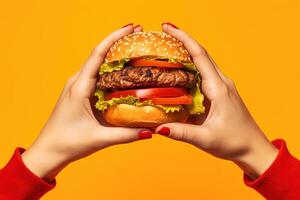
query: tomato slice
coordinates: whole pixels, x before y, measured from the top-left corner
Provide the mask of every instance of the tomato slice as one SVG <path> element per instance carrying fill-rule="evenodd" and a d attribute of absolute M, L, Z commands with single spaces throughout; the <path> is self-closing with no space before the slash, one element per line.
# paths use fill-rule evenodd
<path fill-rule="evenodd" d="M 187 89 L 183 88 L 169 87 L 165 87 L 167 88 L 153 88 L 137 89 L 125 90 L 121 90 L 113 92 L 107 93 L 105 99 L 108 100 L 112 99 L 113 98 L 118 98 L 130 96 L 134 96 L 140 98 L 147 98 L 168 97 L 177 97 L 185 95 L 189 94 L 188 93 Z"/>
<path fill-rule="evenodd" d="M 148 67 L 146 66 L 153 67 L 158 67 L 175 68 L 184 68 L 184 65 L 180 63 L 174 63 L 166 61 L 150 59 L 144 59 L 140 58 L 138 59 L 134 59 L 128 62 L 129 67 L 130 66 L 139 67 Z"/>
<path fill-rule="evenodd" d="M 176 97 L 160 98 L 156 98 L 142 99 L 142 101 L 149 100 L 151 100 L 154 104 L 165 105 L 189 105 L 193 103 L 193 97 L 190 95 L 182 95 L 184 96 Z"/>

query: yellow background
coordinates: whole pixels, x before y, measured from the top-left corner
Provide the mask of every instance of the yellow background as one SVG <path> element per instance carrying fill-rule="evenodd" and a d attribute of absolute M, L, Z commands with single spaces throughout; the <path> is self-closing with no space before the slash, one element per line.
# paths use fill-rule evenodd
<path fill-rule="evenodd" d="M 38 134 L 53 106 L 67 78 L 79 68 L 95 45 L 113 30 L 130 22 L 143 24 L 146 30 L 160 30 L 160 24 L 165 21 L 172 22 L 188 32 L 207 48 L 225 73 L 234 79 L 243 98 L 256 119 L 270 139 L 285 138 L 291 151 L 300 158 L 300 138 L 299 117 L 300 87 L 299 35 L 300 4 L 298 0 L 206 1 L 195 1 L 131 0 L 89 1 L 85 0 L 67 1 L 17 0 L 19 1 L 1 1 L 0 14 L 0 87 L 1 95 L 0 102 L 1 108 L 0 167 L 7 162 L 16 146 L 28 147 Z M 70 165 L 59 175 L 57 187 L 42 199 L 48 200 L 53 199 L 107 199 L 111 200 L 128 199 L 158 200 L 231 199 L 263 199 L 256 193 L 242 184 L 242 171 L 230 162 L 217 159 L 189 145 L 169 140 L 157 135 L 151 140 L 109 148 Z"/>

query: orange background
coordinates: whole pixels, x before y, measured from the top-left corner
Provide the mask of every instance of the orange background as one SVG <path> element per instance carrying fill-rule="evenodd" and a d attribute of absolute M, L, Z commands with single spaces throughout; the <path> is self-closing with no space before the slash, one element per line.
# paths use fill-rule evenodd
<path fill-rule="evenodd" d="M 296 156 L 300 157 L 299 140 L 300 64 L 299 57 L 300 37 L 299 24 L 300 2 L 296 0 L 208 1 L 179 1 L 145 0 L 78 1 L 43 1 L 33 0 L 19 1 L 2 1 L 0 9 L 0 61 L 1 71 L 0 75 L 1 111 L 0 166 L 4 165 L 12 154 L 16 146 L 28 147 L 38 134 L 53 106 L 67 78 L 77 71 L 95 45 L 114 29 L 130 22 L 143 24 L 147 30 L 160 30 L 160 24 L 165 21 L 170 21 L 187 31 L 206 47 L 225 73 L 234 79 L 243 98 L 256 119 L 270 139 L 284 137 L 290 149 Z M 157 135 L 151 140 L 109 148 L 70 165 L 59 175 L 56 189 L 47 194 L 43 199 L 105 199 L 157 200 L 231 199 L 262 199 L 258 194 L 245 186 L 242 181 L 242 171 L 230 162 L 217 159 L 189 145 L 169 140 Z"/>

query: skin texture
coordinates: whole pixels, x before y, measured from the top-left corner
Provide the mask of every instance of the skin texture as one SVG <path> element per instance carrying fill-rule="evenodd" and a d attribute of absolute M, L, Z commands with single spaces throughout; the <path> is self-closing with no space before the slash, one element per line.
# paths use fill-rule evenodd
<path fill-rule="evenodd" d="M 137 31 L 143 31 L 141 26 L 135 27 L 131 24 L 112 33 L 95 48 L 80 71 L 70 78 L 67 82 L 57 102 L 53 111 L 44 127 L 35 142 L 31 145 L 29 149 L 22 154 L 22 159 L 27 167 L 38 176 L 50 181 L 66 166 L 71 162 L 89 155 L 101 149 L 118 144 L 132 142 L 141 139 L 151 138 L 152 133 L 144 129 L 135 129 L 116 127 L 107 127 L 103 126 L 97 121 L 93 111 L 93 105 L 92 100 L 96 82 L 96 77 L 99 71 L 99 67 L 104 60 L 106 53 L 112 44 L 122 37 Z"/>
<path fill-rule="evenodd" d="M 277 149 L 272 145 L 258 126 L 247 109 L 236 89 L 234 82 L 223 74 L 204 48 L 185 32 L 169 24 L 163 24 L 163 31 L 182 41 L 189 52 L 202 78 L 201 87 L 206 99 L 206 114 L 200 116 L 196 123 L 192 124 L 174 123 L 164 124 L 156 128 L 157 133 L 161 132 L 165 135 L 173 139 L 187 142 L 219 158 L 230 160 L 237 164 L 243 171 L 253 179 L 257 178 L 260 175 L 269 167 L 276 157 L 278 153 Z M 161 131 L 164 126 L 165 128 Z"/>

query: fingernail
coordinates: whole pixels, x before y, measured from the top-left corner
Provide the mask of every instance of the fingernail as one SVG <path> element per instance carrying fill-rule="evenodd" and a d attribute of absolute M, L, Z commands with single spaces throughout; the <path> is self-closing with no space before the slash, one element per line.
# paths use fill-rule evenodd
<path fill-rule="evenodd" d="M 141 26 L 139 23 L 137 26 L 136 24 L 133 28 L 135 29 Z"/>
<path fill-rule="evenodd" d="M 143 130 L 139 132 L 139 139 L 147 139 L 152 138 L 152 133 L 150 131 L 146 130 Z"/>
<path fill-rule="evenodd" d="M 170 129 L 167 127 L 163 127 L 158 131 L 156 132 L 161 135 L 168 136 L 170 133 Z"/>
<path fill-rule="evenodd" d="M 130 24 L 127 24 L 120 28 L 124 28 L 128 26 L 133 25 L 133 23 L 128 23 Z"/>
<path fill-rule="evenodd" d="M 178 27 L 173 24 L 169 22 L 165 22 L 163 23 L 162 24 L 162 25 L 166 24 L 174 28 L 179 29 Z"/>

